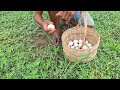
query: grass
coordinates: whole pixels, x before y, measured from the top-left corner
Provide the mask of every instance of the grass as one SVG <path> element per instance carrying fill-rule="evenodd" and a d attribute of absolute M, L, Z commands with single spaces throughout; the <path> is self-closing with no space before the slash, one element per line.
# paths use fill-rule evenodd
<path fill-rule="evenodd" d="M 62 50 L 62 46 L 54 46 L 49 43 L 49 41 L 43 51 L 43 49 L 39 49 L 37 48 L 37 44 L 33 41 L 32 36 L 35 35 L 45 35 L 46 37 L 46 33 L 42 31 L 42 27 L 40 32 L 35 32 L 38 27 L 33 18 L 34 12 L 32 11 L 0 11 L 0 64 L 0 78 L 3 79 L 96 79 L 94 78 L 101 79 L 119 79 L 120 77 L 120 24 L 120 11 L 92 11 L 90 12 L 95 22 L 95 27 L 97 31 L 98 32 L 99 32 L 101 36 L 101 40 L 97 55 L 97 56 L 94 60 L 89 63 L 80 65 L 81 64 L 75 64 L 67 60 Z M 49 19 L 47 15 L 48 15 L 47 12 L 44 12 L 43 16 L 45 19 Z"/>

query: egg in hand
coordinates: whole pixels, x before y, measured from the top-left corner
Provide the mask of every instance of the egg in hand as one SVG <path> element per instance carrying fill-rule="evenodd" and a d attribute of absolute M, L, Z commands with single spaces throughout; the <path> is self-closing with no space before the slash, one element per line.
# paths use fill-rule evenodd
<path fill-rule="evenodd" d="M 55 30 L 55 26 L 52 24 L 50 24 L 46 27 L 49 29 Z"/>

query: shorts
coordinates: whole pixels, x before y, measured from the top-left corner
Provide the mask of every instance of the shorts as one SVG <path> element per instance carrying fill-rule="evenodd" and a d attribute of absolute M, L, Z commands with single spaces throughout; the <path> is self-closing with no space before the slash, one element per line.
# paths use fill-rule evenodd
<path fill-rule="evenodd" d="M 94 26 L 94 20 L 93 19 L 87 11 L 87 24 L 93 26 Z M 76 11 L 75 14 L 72 19 L 77 22 L 78 22 L 78 21 L 80 17 L 80 11 Z M 83 14 L 82 12 L 82 18 L 81 23 L 84 27 L 84 19 Z"/>

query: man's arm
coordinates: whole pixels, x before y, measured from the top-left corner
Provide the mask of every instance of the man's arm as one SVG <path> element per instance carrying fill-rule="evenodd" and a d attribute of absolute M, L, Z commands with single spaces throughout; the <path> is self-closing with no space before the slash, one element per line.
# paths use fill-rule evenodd
<path fill-rule="evenodd" d="M 71 20 L 75 13 L 75 11 L 60 11 L 55 15 L 60 17 L 67 22 L 69 22 Z"/>
<path fill-rule="evenodd" d="M 42 16 L 43 11 L 36 11 L 34 17 L 35 21 L 40 25 L 43 26 L 44 20 Z"/>
<path fill-rule="evenodd" d="M 43 27 L 44 31 L 49 32 L 47 33 L 52 34 L 56 31 L 54 30 L 53 30 L 46 27 L 50 24 L 53 24 L 53 22 L 49 21 L 45 21 L 42 16 L 43 11 L 36 11 L 34 17 L 35 21 L 40 25 Z"/>

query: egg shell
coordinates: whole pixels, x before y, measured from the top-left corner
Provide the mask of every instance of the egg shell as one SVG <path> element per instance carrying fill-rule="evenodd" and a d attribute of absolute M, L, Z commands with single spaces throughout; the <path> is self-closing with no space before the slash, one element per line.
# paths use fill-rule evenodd
<path fill-rule="evenodd" d="M 92 45 L 91 43 L 87 43 L 87 44 L 89 48 L 93 46 Z"/>
<path fill-rule="evenodd" d="M 74 43 L 74 47 L 78 47 L 80 45 L 78 43 Z"/>
<path fill-rule="evenodd" d="M 88 44 L 88 41 L 86 41 L 86 44 Z"/>
<path fill-rule="evenodd" d="M 55 30 L 55 26 L 52 24 L 50 24 L 46 27 L 53 30 Z"/>
<path fill-rule="evenodd" d="M 75 49 L 79 49 L 79 47 L 75 47 Z"/>
<path fill-rule="evenodd" d="M 73 46 L 71 46 L 71 48 L 76 48 Z"/>
<path fill-rule="evenodd" d="M 88 49 L 88 47 L 84 45 L 82 48 L 83 50 Z"/>
<path fill-rule="evenodd" d="M 83 44 L 79 43 L 78 47 L 81 47 L 82 45 Z"/>
<path fill-rule="evenodd" d="M 92 46 L 88 47 L 91 48 L 92 48 Z"/>
<path fill-rule="evenodd" d="M 74 44 L 72 41 L 69 41 L 68 45 L 71 46 Z"/>

